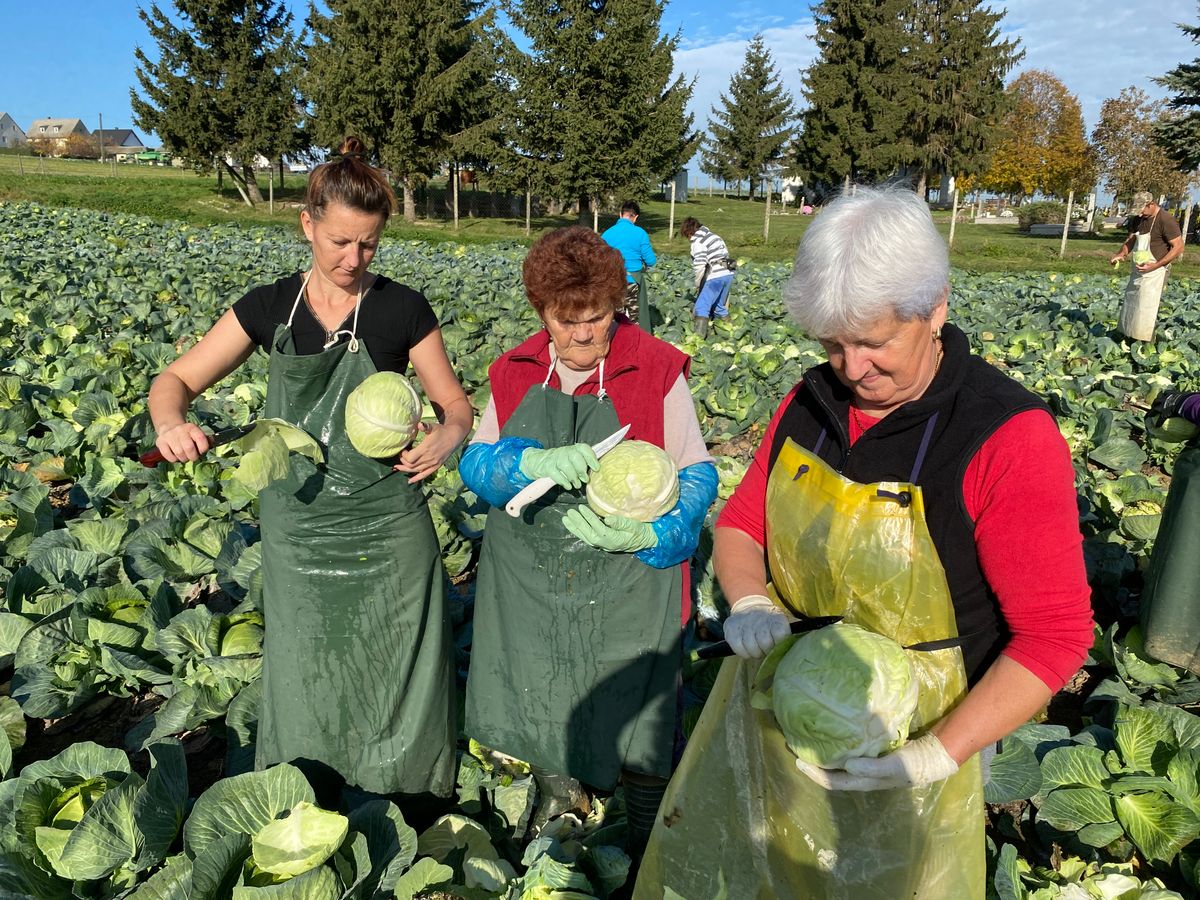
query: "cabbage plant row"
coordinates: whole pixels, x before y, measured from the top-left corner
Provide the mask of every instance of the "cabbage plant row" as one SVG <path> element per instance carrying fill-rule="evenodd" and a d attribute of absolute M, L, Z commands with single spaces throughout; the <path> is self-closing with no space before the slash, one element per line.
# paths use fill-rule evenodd
<path fill-rule="evenodd" d="M 279 229 L 195 226 L 0 202 L 0 683 L 0 896 L 273 896 L 324 897 L 410 896 L 435 884 L 469 897 L 608 896 L 625 878 L 619 799 L 605 798 L 530 835 L 535 789 L 526 769 L 463 740 L 457 812 L 417 838 L 395 808 L 369 798 L 355 809 L 321 812 L 296 769 L 252 773 L 263 628 L 255 482 L 244 477 L 237 448 L 224 448 L 196 463 L 145 470 L 135 457 L 153 442 L 144 404 L 149 381 L 251 285 L 288 274 L 307 262 L 307 247 L 296 233 Z M 1177 448 L 1145 433 L 1140 406 L 1165 385 L 1199 383 L 1200 309 L 1192 283 L 1169 283 L 1157 344 L 1128 346 L 1114 331 L 1122 284 L 1116 278 L 1054 274 L 977 275 L 956 270 L 951 314 L 983 356 L 1049 400 L 1074 454 L 1087 563 L 1101 629 L 1072 711 L 1026 727 L 1005 743 L 988 790 L 993 856 L 990 889 L 997 897 L 1164 897 L 1200 886 L 1200 684 L 1194 675 L 1147 658 L 1131 622 Z M 660 334 L 693 356 L 692 386 L 706 439 L 719 459 L 722 498 L 735 486 L 774 406 L 821 350 L 786 321 L 779 297 L 789 266 L 747 263 L 738 269 L 728 318 L 703 342 L 689 332 L 691 281 L 687 260 L 667 256 L 648 276 Z M 486 365 L 538 327 L 520 289 L 521 246 L 404 242 L 383 244 L 375 268 L 425 292 L 440 315 L 447 350 L 478 410 L 487 399 Z M 486 511 L 450 467 L 428 487 L 452 598 L 460 676 L 469 665 L 473 569 Z M 83 742 L 56 755 L 43 750 L 29 721 L 80 717 L 111 696 L 154 708 L 130 729 L 120 750 Z M 265 398 L 266 357 L 259 354 L 195 404 L 196 419 L 213 430 L 250 421 Z M 725 604 L 711 573 L 711 533 L 706 530 L 693 565 L 698 594 L 696 634 L 717 635 Z M 224 753 L 223 779 L 188 790 L 184 748 L 198 731 L 217 738 L 197 753 Z M 688 669 L 684 730 L 691 730 L 716 670 L 703 662 Z"/>

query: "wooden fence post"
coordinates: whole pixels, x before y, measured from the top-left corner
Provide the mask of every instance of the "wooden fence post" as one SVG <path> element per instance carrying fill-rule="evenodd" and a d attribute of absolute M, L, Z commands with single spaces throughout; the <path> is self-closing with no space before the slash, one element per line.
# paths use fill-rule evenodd
<path fill-rule="evenodd" d="M 1060 246 L 1059 257 L 1060 259 L 1064 257 L 1066 248 L 1073 205 L 1074 191 L 1070 189 L 1066 209 Z"/>
<path fill-rule="evenodd" d="M 948 249 L 952 249 L 954 240 L 957 217 L 959 192 L 957 186 L 953 192 L 952 215 L 948 239 Z"/>

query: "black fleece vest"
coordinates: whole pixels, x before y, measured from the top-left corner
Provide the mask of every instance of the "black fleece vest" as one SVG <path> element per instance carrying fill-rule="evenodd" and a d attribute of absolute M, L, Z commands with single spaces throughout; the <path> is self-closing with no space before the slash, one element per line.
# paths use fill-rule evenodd
<path fill-rule="evenodd" d="M 900 407 L 862 435 L 851 450 L 847 427 L 851 392 L 836 377 L 828 362 L 805 372 L 802 385 L 780 419 L 771 450 L 770 462 L 772 469 L 787 437 L 811 452 L 820 444 L 818 456 L 846 477 L 863 484 L 885 481 L 909 482 L 930 418 L 937 416 L 916 482 L 922 488 L 929 530 L 947 578 L 959 632 L 966 639 L 963 648 L 968 681 L 973 684 L 1000 653 L 1010 637 L 999 611 L 998 603 L 981 570 L 974 541 L 974 523 L 967 513 L 962 487 L 966 467 L 984 442 L 1009 418 L 1028 409 L 1050 410 L 1039 398 L 970 352 L 965 334 L 949 324 L 942 331 L 944 357 L 935 378 L 923 396 Z"/>

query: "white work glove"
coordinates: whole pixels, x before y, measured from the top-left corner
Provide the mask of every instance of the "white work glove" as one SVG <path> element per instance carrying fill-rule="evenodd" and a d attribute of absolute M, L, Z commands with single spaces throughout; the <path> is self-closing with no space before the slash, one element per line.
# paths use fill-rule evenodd
<path fill-rule="evenodd" d="M 790 635 L 790 622 L 787 614 L 764 595 L 748 595 L 735 602 L 723 627 L 724 636 L 734 653 L 742 658 L 760 658 L 766 655 L 777 643 Z"/>
<path fill-rule="evenodd" d="M 863 758 L 848 760 L 845 770 L 825 769 L 797 759 L 797 768 L 819 785 L 829 790 L 864 791 L 917 787 L 944 780 L 957 772 L 959 766 L 947 752 L 939 739 L 931 733 L 927 733 L 893 752 L 878 758 Z"/>

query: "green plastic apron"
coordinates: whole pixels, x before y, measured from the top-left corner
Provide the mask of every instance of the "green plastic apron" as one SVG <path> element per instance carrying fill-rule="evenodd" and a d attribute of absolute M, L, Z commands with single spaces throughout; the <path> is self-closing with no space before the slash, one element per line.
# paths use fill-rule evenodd
<path fill-rule="evenodd" d="M 654 324 L 651 320 L 651 311 L 646 282 L 647 270 L 644 268 L 635 272 L 629 273 L 638 287 L 638 324 L 646 331 L 652 335 Z"/>
<path fill-rule="evenodd" d="M 489 511 L 477 582 L 472 654 L 466 701 L 466 732 L 481 743 L 555 773 L 566 774 L 603 790 L 614 786 L 622 769 L 664 777 L 671 773 L 681 649 L 682 576 L 679 568 L 654 569 L 627 553 L 609 553 L 584 544 L 560 524 L 568 508 L 587 502 L 583 491 L 554 489 L 514 519 L 498 507 Z M 547 448 L 600 441 L 621 427 L 612 404 L 605 395 L 571 397 L 545 384 L 532 386 L 502 430 L 502 435 L 534 438 Z"/>
<path fill-rule="evenodd" d="M 1172 478 L 1160 526 L 1150 558 L 1145 587 L 1140 603 L 1140 615 L 1146 651 L 1155 658 L 1200 674 L 1200 618 L 1197 614 L 1197 593 L 1200 580 L 1200 442 L 1193 440 L 1179 453 L 1172 470 Z"/>
<path fill-rule="evenodd" d="M 635 887 L 634 900 L 734 898 L 741 900 L 897 900 L 973 900 L 984 897 L 986 875 L 982 781 L 976 755 L 951 779 L 921 788 L 867 792 L 827 791 L 800 773 L 770 710 L 752 707 L 759 663 L 733 658 L 725 662 L 662 805 Z M 944 573 L 925 522 L 921 488 L 909 483 L 859 484 L 841 476 L 812 453 L 787 440 L 770 474 L 767 491 L 768 553 L 776 602 L 800 615 L 844 614 L 845 619 L 907 644 L 956 636 L 954 613 Z M 967 694 L 967 681 L 959 647 L 930 653 L 908 653 L 921 682 L 914 734 L 928 727 Z M 766 675 L 786 650 L 782 645 L 761 665 Z"/>
<path fill-rule="evenodd" d="M 376 369 L 364 345 L 350 329 L 350 340 L 310 355 L 296 355 L 290 320 L 276 329 L 270 357 L 266 415 L 293 422 L 322 442 L 328 464 L 318 469 L 309 459 L 292 453 L 288 476 L 270 485 L 261 495 L 265 630 L 262 709 L 256 755 L 258 768 L 296 759 L 320 772 L 329 767 L 351 784 L 369 791 L 448 794 L 453 787 L 455 768 L 455 717 L 450 625 L 437 540 L 421 487 L 392 471 L 390 462 L 367 458 L 351 447 L 343 425 L 347 395 Z"/>

